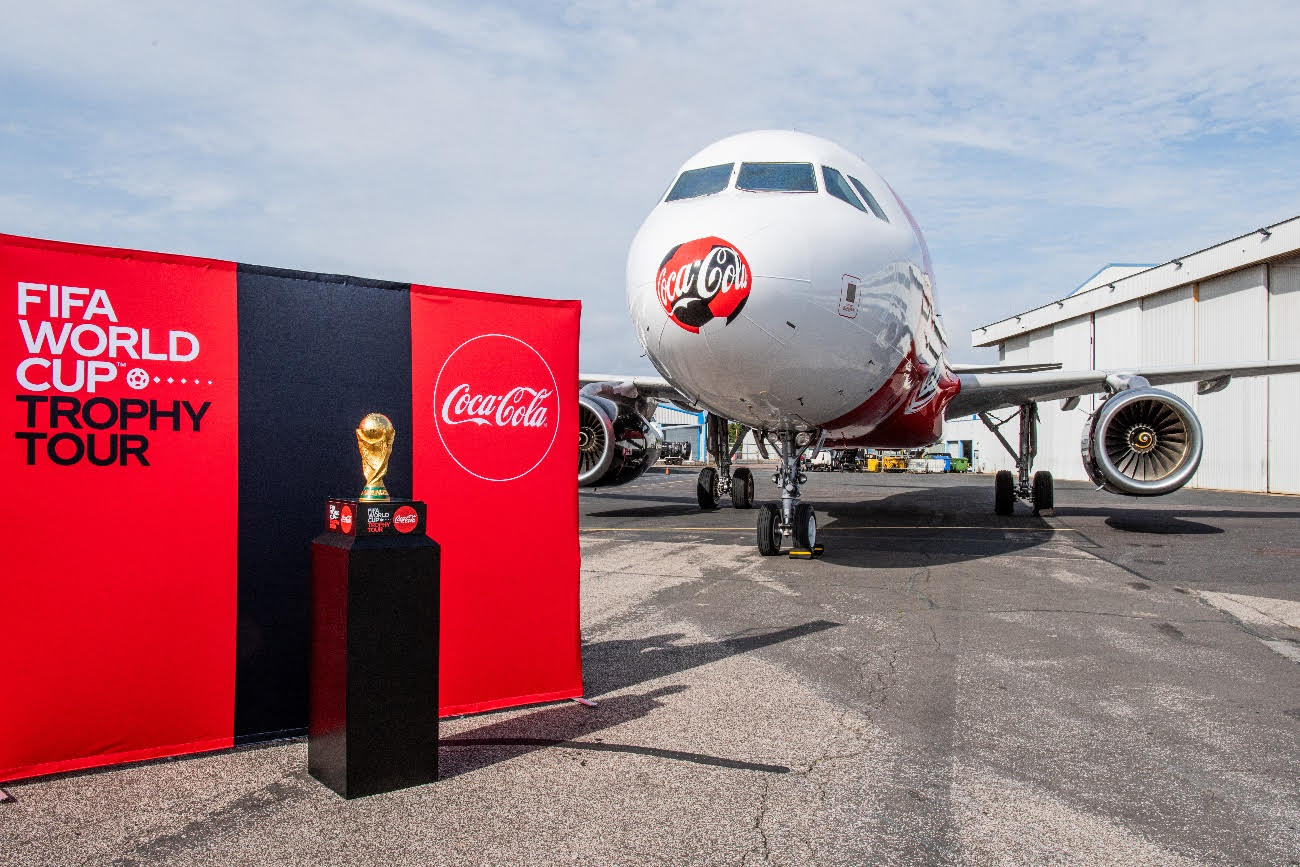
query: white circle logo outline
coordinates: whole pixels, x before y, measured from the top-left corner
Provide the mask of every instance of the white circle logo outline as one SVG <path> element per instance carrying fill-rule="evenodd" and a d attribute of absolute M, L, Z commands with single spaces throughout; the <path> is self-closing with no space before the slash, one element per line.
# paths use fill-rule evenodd
<path fill-rule="evenodd" d="M 497 333 L 476 336 L 465 341 L 454 349 L 444 361 L 435 380 L 434 397 L 432 408 L 437 433 L 446 453 L 467 473 L 482 480 L 492 482 L 506 482 L 515 480 L 527 475 L 534 470 L 548 457 L 558 435 L 561 407 L 557 386 L 553 372 L 543 356 L 527 342 L 515 336 Z M 462 348 L 475 341 L 494 337 L 504 338 L 521 344 L 538 357 L 547 371 L 551 381 L 556 399 L 556 413 L 552 439 L 543 453 L 532 467 L 517 475 L 500 479 L 483 476 L 466 467 L 457 457 L 445 440 L 441 431 L 437 401 L 441 379 L 447 365 Z"/>

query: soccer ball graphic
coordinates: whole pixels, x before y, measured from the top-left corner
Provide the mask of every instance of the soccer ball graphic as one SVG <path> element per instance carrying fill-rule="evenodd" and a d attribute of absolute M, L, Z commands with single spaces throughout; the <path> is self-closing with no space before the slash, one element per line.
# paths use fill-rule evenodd
<path fill-rule="evenodd" d="M 126 383 L 132 388 L 138 390 L 145 388 L 149 382 L 149 377 L 146 371 L 137 367 L 129 371 L 126 376 Z"/>
<path fill-rule="evenodd" d="M 728 323 L 738 316 L 749 295 L 751 287 L 751 274 L 748 262 L 737 248 L 721 238 L 710 236 L 674 246 L 663 259 L 656 276 L 656 294 L 664 310 L 675 323 L 687 331 L 698 333 L 701 327 L 718 317 Z"/>

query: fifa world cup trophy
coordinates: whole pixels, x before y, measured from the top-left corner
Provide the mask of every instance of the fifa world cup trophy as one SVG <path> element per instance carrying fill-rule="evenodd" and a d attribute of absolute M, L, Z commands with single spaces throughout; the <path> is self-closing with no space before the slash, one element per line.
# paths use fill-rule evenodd
<path fill-rule="evenodd" d="M 395 437 L 395 430 L 391 422 L 385 415 L 378 413 L 370 413 L 362 421 L 356 431 L 358 448 L 360 453 L 365 483 L 359 501 L 387 501 L 389 497 L 384 480 L 389 467 L 389 462 Z"/>

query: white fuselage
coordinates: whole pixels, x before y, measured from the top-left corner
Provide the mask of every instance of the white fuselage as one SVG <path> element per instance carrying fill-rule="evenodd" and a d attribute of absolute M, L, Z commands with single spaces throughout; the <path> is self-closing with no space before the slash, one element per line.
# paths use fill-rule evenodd
<path fill-rule="evenodd" d="M 837 424 L 869 403 L 883 388 L 898 391 L 900 369 L 908 392 L 915 393 L 914 372 L 941 365 L 942 339 L 933 318 L 932 278 L 922 236 L 890 187 L 863 161 L 830 142 L 800 133 L 771 131 L 737 135 L 702 150 L 678 171 L 733 163 L 727 188 L 709 194 L 658 203 L 639 230 L 628 253 L 627 294 L 631 315 L 648 356 L 660 373 L 689 399 L 719 415 L 762 430 L 828 429 L 834 439 Z M 737 177 L 744 163 L 813 164 L 817 189 L 811 192 L 738 190 Z M 719 315 L 693 329 L 672 314 L 683 291 L 716 305 L 729 293 L 749 292 L 730 320 Z M 828 194 L 823 165 L 855 179 L 871 193 L 885 219 Z M 741 254 L 722 249 L 714 258 L 680 266 L 681 255 L 664 266 L 671 250 L 700 238 L 723 240 Z M 889 398 L 888 412 L 897 411 L 902 392 Z M 738 275 L 732 266 L 738 258 L 749 266 Z"/>

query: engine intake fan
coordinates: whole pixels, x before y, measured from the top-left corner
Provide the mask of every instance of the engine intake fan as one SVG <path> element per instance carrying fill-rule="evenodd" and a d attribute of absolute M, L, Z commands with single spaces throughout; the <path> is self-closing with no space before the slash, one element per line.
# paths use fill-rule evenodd
<path fill-rule="evenodd" d="M 1084 467 L 1094 483 L 1114 493 L 1136 496 L 1158 496 L 1176 491 L 1187 483 L 1198 468 L 1202 450 L 1202 427 L 1192 409 L 1175 394 L 1148 387 L 1125 389 L 1110 397 L 1093 416 L 1085 428 L 1081 446 Z"/>
<path fill-rule="evenodd" d="M 620 485 L 635 479 L 658 460 L 662 443 L 662 436 L 658 428 L 644 416 L 633 401 L 624 402 L 588 393 L 580 393 L 578 413 L 578 483 L 580 487 L 590 487 Z"/>

